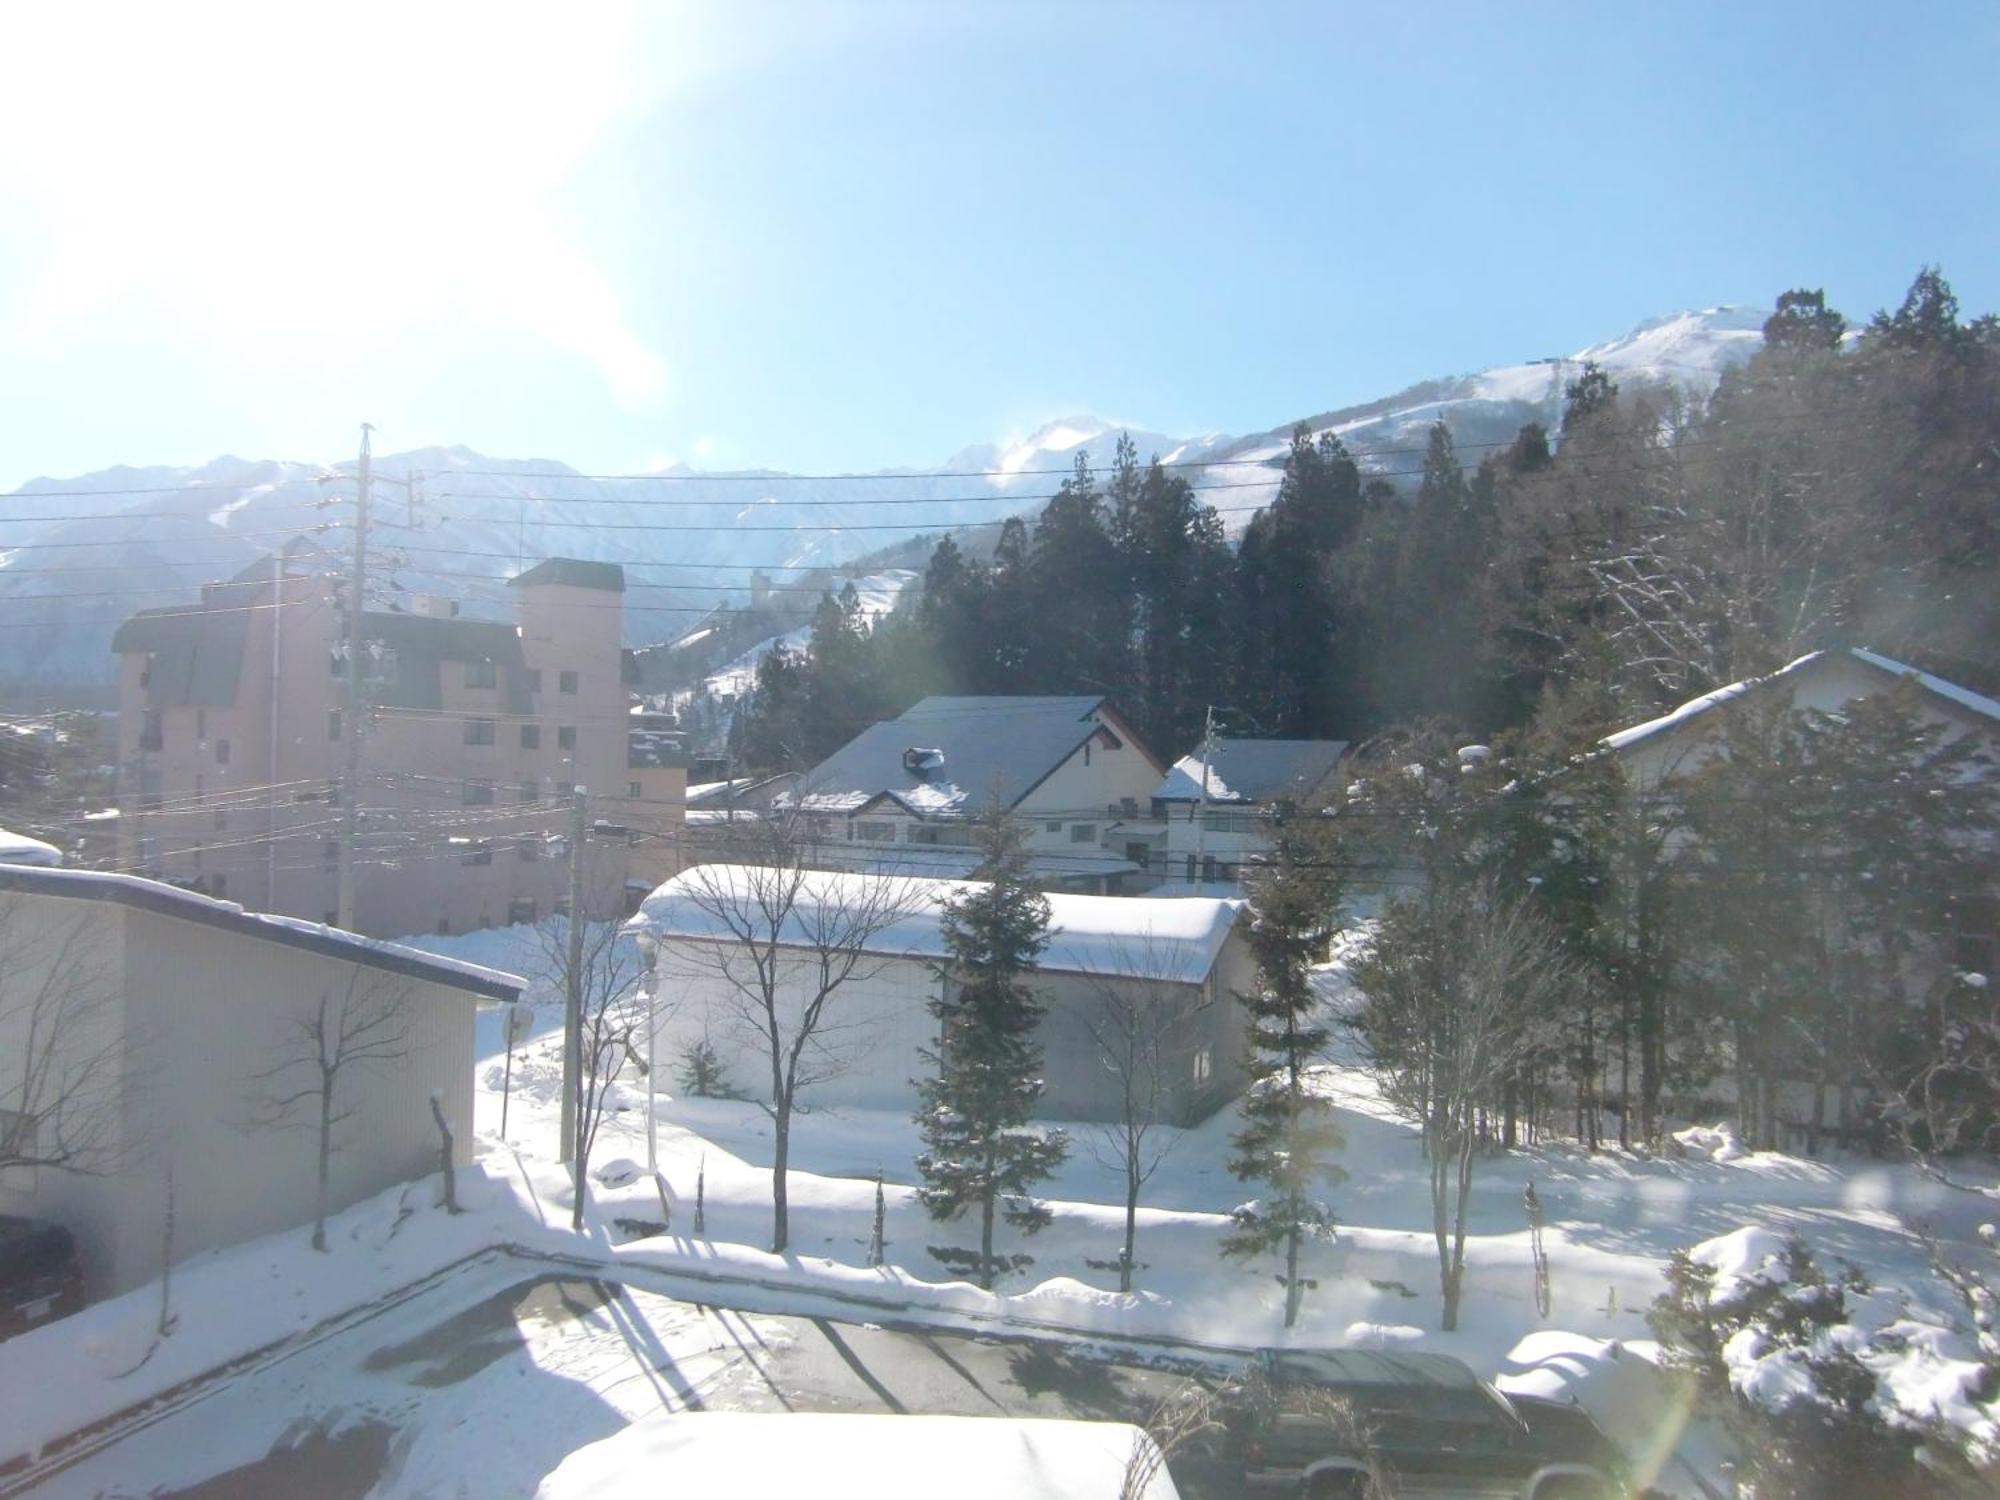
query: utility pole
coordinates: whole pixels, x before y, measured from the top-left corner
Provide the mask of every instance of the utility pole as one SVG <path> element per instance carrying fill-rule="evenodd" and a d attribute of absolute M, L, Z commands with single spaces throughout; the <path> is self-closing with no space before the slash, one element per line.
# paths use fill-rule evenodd
<path fill-rule="evenodd" d="M 1210 704 L 1205 711 L 1204 735 L 1201 744 L 1202 774 L 1195 814 L 1196 831 L 1196 882 L 1202 878 L 1201 872 L 1205 869 L 1205 820 L 1210 778 L 1210 766 L 1213 752 L 1214 708 Z"/>
<path fill-rule="evenodd" d="M 580 784 L 572 789 L 569 838 L 569 904 L 565 972 L 565 1021 L 562 1087 L 560 1161 L 569 1162 L 577 1158 L 582 1053 L 583 962 L 586 819 L 587 790 Z M 583 1186 L 579 1179 L 576 1188 L 580 1206 Z"/>
<path fill-rule="evenodd" d="M 354 547 L 350 579 L 347 643 L 347 702 L 343 720 L 345 759 L 342 783 L 342 824 L 338 868 L 337 926 L 355 931 L 355 856 L 358 837 L 365 680 L 364 667 L 365 639 L 364 622 L 370 487 L 370 424 L 363 424 L 357 474 L 357 507 L 354 525 Z"/>

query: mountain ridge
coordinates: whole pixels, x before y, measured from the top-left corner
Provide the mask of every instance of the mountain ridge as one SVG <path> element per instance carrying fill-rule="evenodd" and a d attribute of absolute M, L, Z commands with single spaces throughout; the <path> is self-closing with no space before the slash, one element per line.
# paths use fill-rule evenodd
<path fill-rule="evenodd" d="M 852 563 L 913 537 L 971 527 L 977 533 L 1037 507 L 1081 455 L 1098 472 L 1110 468 L 1120 437 L 1129 433 L 1141 456 L 1186 465 L 1234 534 L 1276 494 L 1294 420 L 1248 435 L 1173 436 L 1077 413 L 1048 420 L 1025 438 L 967 445 L 941 464 L 822 476 L 749 469 L 594 477 L 558 460 L 494 458 L 451 443 L 376 458 L 377 606 L 417 592 L 452 596 L 472 614 L 511 615 L 504 577 L 543 556 L 564 554 L 624 563 L 629 573 L 627 636 L 634 643 L 675 638 L 718 605 L 747 596 L 753 568 L 778 576 Z M 120 465 L 69 479 L 38 477 L 14 491 L 0 527 L 0 681 L 105 684 L 113 674 L 108 641 L 118 622 L 138 608 L 192 599 L 201 583 L 233 574 L 292 535 L 316 536 L 337 549 L 350 544 L 338 527 L 353 489 L 353 461 L 324 465 L 223 454 L 198 466 Z M 1444 419 L 1468 464 L 1533 420 L 1558 430 L 1565 386 L 1591 358 L 1624 386 L 1680 387 L 1705 397 L 1723 371 L 1761 346 L 1762 309 L 1723 305 L 1662 315 L 1575 354 L 1420 381 L 1398 392 L 1304 419 L 1311 432 L 1337 432 L 1367 472 L 1400 479 L 1415 469 L 1431 423 Z"/>

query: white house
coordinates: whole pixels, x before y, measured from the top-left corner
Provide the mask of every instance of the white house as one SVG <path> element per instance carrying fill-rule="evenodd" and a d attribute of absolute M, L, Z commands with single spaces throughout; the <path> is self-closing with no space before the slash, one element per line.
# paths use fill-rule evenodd
<path fill-rule="evenodd" d="M 1142 830 L 1127 839 L 1128 825 L 1143 822 L 1164 767 L 1104 696 L 928 697 L 895 719 L 873 725 L 802 777 L 791 804 L 810 815 L 819 845 L 817 855 L 829 868 L 885 871 L 950 878 L 967 874 L 977 865 L 971 820 L 991 807 L 1005 808 L 1025 827 L 1032 871 L 1043 884 L 1109 892 L 1143 876 L 1149 845 Z"/>
<path fill-rule="evenodd" d="M 943 902 L 972 883 L 880 874 L 808 871 L 776 901 L 774 871 L 745 866 L 707 865 L 683 871 L 648 897 L 628 926 L 648 958 L 660 1069 L 667 1074 L 698 1044 L 713 1046 L 731 1083 L 753 1093 L 768 1073 L 768 1046 L 756 1028 L 757 967 L 775 945 L 778 1006 L 788 1033 L 814 993 L 823 950 L 851 945 L 866 954 L 831 1002 L 810 1071 L 828 1075 L 808 1095 L 812 1105 L 908 1110 L 917 1103 L 913 1080 L 928 1071 L 920 1051 L 935 1044 L 938 1026 L 926 1007 L 950 982 L 940 919 Z M 1046 1087 L 1040 1112 L 1057 1120 L 1111 1118 L 1118 1109 L 1117 1081 L 1100 1059 L 1089 1028 L 1109 1003 L 1156 1007 L 1169 1060 L 1162 1068 L 1163 1116 L 1179 1124 L 1201 1119 L 1243 1087 L 1244 1009 L 1232 997 L 1252 986 L 1252 964 L 1238 928 L 1242 902 L 1209 898 L 1108 897 L 1058 892 L 1049 895 L 1052 936 L 1032 983 L 1048 1009 L 1041 1028 Z"/>
<path fill-rule="evenodd" d="M 0 1212 L 57 1220 L 76 1235 L 91 1294 L 109 1296 L 159 1276 L 169 1248 L 165 1232 L 171 1183 L 172 1260 L 309 1222 L 316 1202 L 317 1098 L 281 1113 L 275 1103 L 316 1085 L 310 1027 L 325 1004 L 335 1024 L 380 1012 L 388 1019 L 365 1040 L 337 1074 L 328 1199 L 331 1210 L 440 1169 L 441 1141 L 432 1098 L 453 1132 L 456 1163 L 471 1160 L 474 1007 L 481 1001 L 512 1001 L 524 985 L 519 978 L 290 918 L 249 913 L 236 905 L 133 876 L 0 864 L 0 1104 Z"/>
<path fill-rule="evenodd" d="M 1810 652 L 1766 675 L 1732 683 L 1682 704 L 1667 713 L 1604 737 L 1603 746 L 1621 757 L 1633 786 L 1643 793 L 1693 773 L 1722 752 L 1727 705 L 1749 695 L 1782 694 L 1792 709 L 1830 711 L 1908 679 L 1921 690 L 1918 700 L 1922 716 L 1952 736 L 1977 734 L 1991 743 L 2000 735 L 2000 701 L 1862 647 L 1845 647 Z M 2000 913 L 1991 899 L 1965 902 L 1963 906 L 1965 926 L 1942 957 L 1960 970 L 1992 975 L 2000 952 Z"/>
<path fill-rule="evenodd" d="M 1271 852 L 1265 820 L 1278 804 L 1289 802 L 1304 808 L 1322 807 L 1336 796 L 1346 740 L 1253 740 L 1217 738 L 1178 761 L 1151 793 L 1150 804 L 1162 834 L 1156 864 L 1169 884 L 1155 893 L 1238 889 L 1243 865 Z"/>

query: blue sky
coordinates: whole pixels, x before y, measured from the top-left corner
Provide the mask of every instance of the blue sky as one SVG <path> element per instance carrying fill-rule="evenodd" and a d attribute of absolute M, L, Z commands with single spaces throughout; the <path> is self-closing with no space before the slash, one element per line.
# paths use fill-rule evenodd
<path fill-rule="evenodd" d="M 1977 5 L 1656 5 L 870 4 L 520 6 L 136 7 L 110 21 L 65 7 L 9 8 L 0 35 L 15 75 L 0 96 L 1 485 L 123 463 L 193 463 L 219 454 L 323 460 L 346 454 L 363 419 L 390 450 L 438 441 L 622 472 L 676 462 L 831 470 L 942 461 L 964 444 L 1021 436 L 1052 416 L 1086 411 L 1172 434 L 1256 430 L 1435 375 L 1574 350 L 1658 313 L 1819 284 L 1854 319 L 1897 299 L 1920 263 L 1941 262 L 1969 312 L 2000 308 L 2000 7 Z"/>

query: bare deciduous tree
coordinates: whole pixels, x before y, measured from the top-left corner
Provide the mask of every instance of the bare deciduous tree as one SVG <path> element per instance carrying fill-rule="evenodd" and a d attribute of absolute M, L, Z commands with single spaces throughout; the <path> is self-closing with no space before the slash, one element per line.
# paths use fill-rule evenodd
<path fill-rule="evenodd" d="M 84 1175 L 109 1175 L 122 1165 L 117 1120 L 124 1034 L 102 944 L 87 917 L 67 916 L 38 921 L 37 904 L 16 896 L 0 896 L 0 1174 L 13 1169 L 49 1169 Z"/>
<path fill-rule="evenodd" d="M 572 1228 L 582 1229 L 590 1158 L 612 1089 L 629 1061 L 642 1073 L 648 1068 L 639 1049 L 647 1009 L 638 991 L 642 967 L 634 942 L 622 936 L 616 922 L 585 922 L 577 955 L 578 992 L 580 997 L 580 1068 L 572 1150 L 575 1181 Z M 544 972 L 552 975 L 557 990 L 567 995 L 570 978 L 569 916 L 557 915 L 533 929 Z"/>
<path fill-rule="evenodd" d="M 340 1146 L 339 1127 L 355 1113 L 340 1086 L 345 1077 L 406 1058 L 410 1049 L 411 985 L 356 964 L 343 992 L 322 992 L 311 1012 L 287 1023 L 277 1062 L 251 1076 L 258 1087 L 252 1099 L 252 1126 L 312 1129 L 316 1140 L 316 1189 L 312 1248 L 325 1252 L 331 1163 Z"/>
<path fill-rule="evenodd" d="M 1118 1112 L 1113 1120 L 1083 1129 L 1085 1149 L 1101 1166 L 1121 1174 L 1125 1195 L 1124 1237 L 1117 1265 L 1121 1292 L 1130 1292 L 1134 1273 L 1137 1207 L 1144 1187 L 1181 1137 L 1166 1120 L 1178 1083 L 1190 1075 L 1192 1045 L 1209 1002 L 1205 988 L 1184 982 L 1174 944 L 1150 935 L 1117 951 L 1115 971 L 1090 974 L 1088 994 L 1074 1005 L 1075 1017 L 1091 1038 L 1094 1059 L 1111 1078 Z"/>
<path fill-rule="evenodd" d="M 1572 972 L 1546 919 L 1484 887 L 1473 887 L 1456 903 L 1392 902 L 1373 943 L 1354 968 L 1355 985 L 1367 999 L 1355 1022 L 1366 1044 L 1372 1072 L 1384 1101 L 1423 1130 L 1443 1305 L 1441 1328 L 1455 1330 L 1463 1282 L 1467 1214 L 1482 1121 L 1500 1107 L 1507 1084 L 1539 1042 L 1535 1018 L 1552 1014 L 1554 993 L 1572 982 Z"/>
<path fill-rule="evenodd" d="M 873 1028 L 841 1001 L 843 992 L 872 978 L 889 959 L 874 949 L 884 933 L 919 910 L 921 886 L 900 877 L 838 874 L 807 868 L 803 850 L 776 822 L 765 825 L 764 864 L 697 865 L 678 878 L 679 899 L 699 936 L 663 936 L 658 968 L 663 977 L 710 988 L 721 1011 L 715 1018 L 745 1041 L 762 1064 L 765 1080 L 754 1093 L 773 1124 L 773 1254 L 788 1247 L 787 1177 L 793 1116 L 804 1093 L 852 1067 Z"/>

